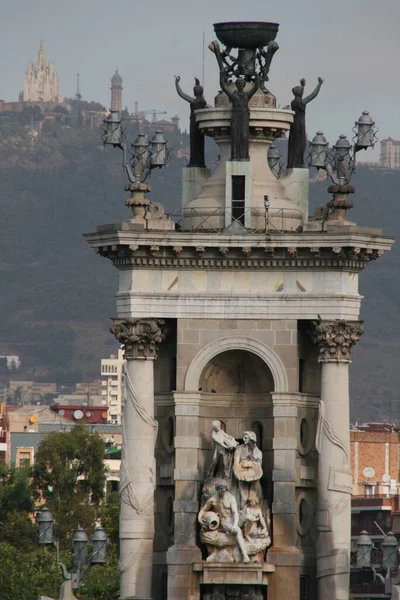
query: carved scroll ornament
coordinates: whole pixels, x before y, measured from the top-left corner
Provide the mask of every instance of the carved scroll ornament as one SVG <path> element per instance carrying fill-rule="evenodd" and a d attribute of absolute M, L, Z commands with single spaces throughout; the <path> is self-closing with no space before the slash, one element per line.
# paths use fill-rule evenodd
<path fill-rule="evenodd" d="M 165 320 L 153 318 L 147 319 L 135 319 L 131 318 L 121 319 L 112 319 L 113 323 L 110 329 L 120 344 L 124 346 L 125 359 L 157 359 L 157 345 L 166 339 Z"/>
<path fill-rule="evenodd" d="M 319 345 L 319 362 L 351 362 L 351 354 L 352 348 L 359 340 L 364 331 L 363 322 L 342 320 L 328 321 L 319 320 L 312 323 L 312 327 L 310 334 L 313 342 Z"/>

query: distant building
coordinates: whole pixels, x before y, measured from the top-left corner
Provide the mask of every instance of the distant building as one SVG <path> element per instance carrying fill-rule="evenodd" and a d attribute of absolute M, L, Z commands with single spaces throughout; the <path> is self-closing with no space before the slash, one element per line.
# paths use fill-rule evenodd
<path fill-rule="evenodd" d="M 31 60 L 28 64 L 24 78 L 23 102 L 43 102 L 62 103 L 63 97 L 60 92 L 59 85 L 59 78 L 56 70 L 54 61 L 46 62 L 46 55 L 43 47 L 43 43 L 41 40 L 36 64 Z"/>
<path fill-rule="evenodd" d="M 395 140 L 390 137 L 384 139 L 380 142 L 381 146 L 380 159 L 380 166 L 386 168 L 396 170 L 400 169 L 400 140 Z"/>
<path fill-rule="evenodd" d="M 102 383 L 100 379 L 98 379 L 93 381 L 81 382 L 76 383 L 76 387 L 75 388 L 76 394 L 81 395 L 86 395 L 90 405 L 92 403 L 90 398 L 94 397 L 98 398 L 101 394 Z"/>
<path fill-rule="evenodd" d="M 101 360 L 102 389 L 101 391 L 102 397 L 106 402 L 108 407 L 109 420 L 119 424 L 121 423 L 122 410 L 123 368 L 124 363 L 123 352 L 120 348 L 118 351 L 118 355 L 111 355 L 110 358 Z"/>
<path fill-rule="evenodd" d="M 21 360 L 19 356 L 17 355 L 0 355 L 0 360 L 5 358 L 7 367 L 10 370 L 14 369 L 18 369 L 21 365 Z"/>
<path fill-rule="evenodd" d="M 123 81 L 119 73 L 117 68 L 114 74 L 111 79 L 111 110 L 122 112 L 122 91 L 123 87 L 122 86 Z"/>
<path fill-rule="evenodd" d="M 56 395 L 56 384 L 52 382 L 45 382 L 39 383 L 29 380 L 11 380 L 9 384 L 8 395 L 9 397 L 13 397 L 17 391 L 20 393 L 20 398 L 21 402 L 39 401 L 48 394 Z"/>

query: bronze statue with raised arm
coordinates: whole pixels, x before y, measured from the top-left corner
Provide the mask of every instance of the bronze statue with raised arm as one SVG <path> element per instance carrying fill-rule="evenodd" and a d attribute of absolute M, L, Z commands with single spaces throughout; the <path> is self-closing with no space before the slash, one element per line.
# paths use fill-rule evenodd
<path fill-rule="evenodd" d="M 203 88 L 200 84 L 199 80 L 195 77 L 195 85 L 193 89 L 194 97 L 189 96 L 183 92 L 179 84 L 180 80 L 180 76 L 175 76 L 175 84 L 178 95 L 186 101 L 190 103 L 190 159 L 188 167 L 205 167 L 205 160 L 204 143 L 205 145 L 204 135 L 201 131 L 196 121 L 195 110 L 206 108 L 207 104 L 203 94 Z"/>
<path fill-rule="evenodd" d="M 222 89 L 228 97 L 232 105 L 231 120 L 231 160 L 239 160 L 237 161 L 249 160 L 249 124 L 250 118 L 249 101 L 259 88 L 259 77 L 257 73 L 255 76 L 255 81 L 252 87 L 248 92 L 244 91 L 246 83 L 245 79 L 240 77 L 235 81 L 236 90 L 232 91 L 224 78 L 224 72 L 220 71 L 220 84 Z"/>
<path fill-rule="evenodd" d="M 310 101 L 317 97 L 323 82 L 323 78 L 319 77 L 317 86 L 309 96 L 303 97 L 306 82 L 305 78 L 300 81 L 300 85 L 293 88 L 294 99 L 291 103 L 291 108 L 295 113 L 293 123 L 290 128 L 288 154 L 287 168 L 306 168 L 304 157 L 306 148 L 306 124 L 305 120 L 306 106 Z"/>

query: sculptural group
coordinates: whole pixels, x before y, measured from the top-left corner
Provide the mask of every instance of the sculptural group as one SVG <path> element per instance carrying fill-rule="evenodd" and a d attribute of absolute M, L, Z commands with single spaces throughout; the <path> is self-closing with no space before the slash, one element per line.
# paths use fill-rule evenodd
<path fill-rule="evenodd" d="M 244 432 L 242 444 L 224 431 L 220 421 L 212 421 L 212 438 L 214 442 L 214 454 L 203 489 L 202 498 L 202 506 L 197 519 L 201 527 L 200 537 L 208 552 L 207 562 L 227 563 L 232 562 L 263 562 L 266 550 L 271 543 L 269 531 L 269 508 L 264 500 L 260 481 L 262 474 L 262 453 L 258 447 L 255 433 L 251 431 Z"/>

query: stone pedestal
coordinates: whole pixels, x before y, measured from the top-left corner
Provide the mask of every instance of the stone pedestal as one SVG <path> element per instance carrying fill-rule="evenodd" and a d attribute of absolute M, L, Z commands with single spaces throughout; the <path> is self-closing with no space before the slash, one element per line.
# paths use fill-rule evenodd
<path fill-rule="evenodd" d="M 154 528 L 154 493 L 156 482 L 156 473 L 154 453 L 157 430 L 157 423 L 154 418 L 154 361 L 156 357 L 156 345 L 166 337 L 162 330 L 165 321 L 154 319 L 114 319 L 112 330 L 118 341 L 124 345 L 125 357 L 127 361 L 125 376 L 125 397 L 122 421 L 122 439 L 123 443 L 120 482 L 121 509 L 120 520 L 120 570 L 121 574 L 120 595 L 121 599 L 141 598 L 151 598 Z"/>
<path fill-rule="evenodd" d="M 186 207 L 188 203 L 200 194 L 203 185 L 211 176 L 211 170 L 204 167 L 186 167 L 182 169 L 182 208 Z"/>
<path fill-rule="evenodd" d="M 337 321 L 321 321 L 314 324 L 313 339 L 319 346 L 319 360 L 322 364 L 321 375 L 321 401 L 316 443 L 319 454 L 318 471 L 318 500 L 316 522 L 318 539 L 317 544 L 317 565 L 318 599 L 348 600 L 349 586 L 351 527 L 351 503 L 352 477 L 350 464 L 349 415 L 349 390 L 348 365 L 351 360 L 351 348 L 358 340 L 364 329 L 359 322 Z"/>
<path fill-rule="evenodd" d="M 303 215 L 303 224 L 308 222 L 309 184 L 309 173 L 308 169 L 299 168 L 287 169 L 287 170 L 280 180 L 284 186 L 286 191 L 286 197 L 297 205 Z"/>

